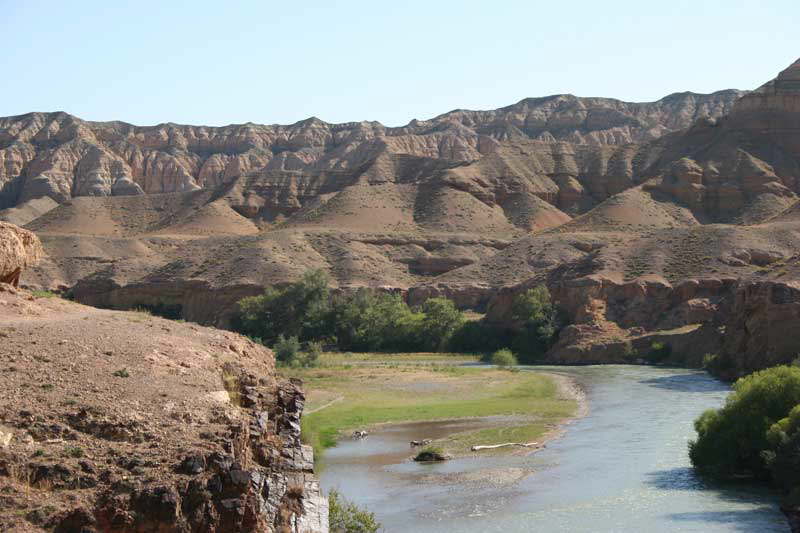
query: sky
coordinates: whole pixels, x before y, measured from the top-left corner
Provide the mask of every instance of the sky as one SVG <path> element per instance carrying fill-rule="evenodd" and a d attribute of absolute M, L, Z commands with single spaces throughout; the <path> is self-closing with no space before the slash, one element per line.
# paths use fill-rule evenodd
<path fill-rule="evenodd" d="M 333 123 L 374 119 L 390 126 L 404 125 L 412 119 L 427 119 L 454 109 L 495 109 L 529 97 L 566 93 L 617 98 L 628 101 L 652 101 L 679 91 L 710 92 L 727 88 L 754 89 L 800 57 L 800 4 L 799 0 L 651 1 L 428 0 L 424 1 L 190 1 L 0 0 L 0 117 L 36 111 L 65 111 L 88 120 L 121 120 L 143 126 L 169 122 L 215 126 L 248 122 L 290 124 L 312 116 Z"/>

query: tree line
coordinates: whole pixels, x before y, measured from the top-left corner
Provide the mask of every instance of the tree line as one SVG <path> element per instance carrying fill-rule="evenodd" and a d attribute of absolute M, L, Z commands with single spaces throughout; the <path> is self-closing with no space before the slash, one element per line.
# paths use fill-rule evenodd
<path fill-rule="evenodd" d="M 410 352 L 447 351 L 488 354 L 508 347 L 524 364 L 541 358 L 554 341 L 562 322 L 546 288 L 536 287 L 517 295 L 512 304 L 512 325 L 500 326 L 481 320 L 468 320 L 450 299 L 430 298 L 419 306 L 411 307 L 399 295 L 363 288 L 347 294 L 333 293 L 329 287 L 329 279 L 322 270 L 308 271 L 299 281 L 284 286 L 267 288 L 263 294 L 240 300 L 238 313 L 233 322 L 234 329 L 268 346 L 275 348 L 277 359 L 286 363 L 300 357 L 298 364 L 313 365 L 313 354 L 321 351 L 320 344 L 331 345 L 342 351 L 379 352 Z"/>

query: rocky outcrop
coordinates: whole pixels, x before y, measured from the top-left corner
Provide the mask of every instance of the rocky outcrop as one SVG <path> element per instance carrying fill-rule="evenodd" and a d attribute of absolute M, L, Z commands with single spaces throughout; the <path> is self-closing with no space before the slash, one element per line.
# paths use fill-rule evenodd
<path fill-rule="evenodd" d="M 153 317 L 143 312 L 106 311 L 55 298 L 37 298 L 26 292 L 0 283 L 0 362 L 7 371 L 0 373 L 0 525 L 1 531 L 164 532 L 224 531 L 228 532 L 323 533 L 328 531 L 327 502 L 313 473 L 313 450 L 300 442 L 300 419 L 305 401 L 300 382 L 276 377 L 273 354 L 267 349 L 233 333 Z"/>
<path fill-rule="evenodd" d="M 663 146 L 660 159 L 642 179 L 657 176 L 653 188 L 668 193 L 695 211 L 704 222 L 719 221 L 754 222 L 753 216 L 776 215 L 796 201 L 800 174 L 800 60 L 783 71 L 773 80 L 737 100 L 729 114 L 717 118 L 705 117 L 684 133 L 668 135 L 656 143 Z"/>
<path fill-rule="evenodd" d="M 731 375 L 736 376 L 775 365 L 792 363 L 799 355 L 797 339 L 790 333 L 800 326 L 800 280 L 780 281 L 752 281 L 740 282 L 731 299 L 723 309 L 719 319 L 724 329 L 724 340 L 721 353 L 726 363 L 724 370 Z"/>
<path fill-rule="evenodd" d="M 0 222 L 0 283 L 9 283 L 16 287 L 19 283 L 21 271 L 38 263 L 44 252 L 40 241 L 33 233 L 8 223 Z"/>

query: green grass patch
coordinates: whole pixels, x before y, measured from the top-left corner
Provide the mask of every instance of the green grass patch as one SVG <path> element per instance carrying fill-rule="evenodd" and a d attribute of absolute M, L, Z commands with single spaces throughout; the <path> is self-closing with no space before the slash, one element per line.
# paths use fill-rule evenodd
<path fill-rule="evenodd" d="M 60 296 L 54 292 L 47 290 L 32 290 L 31 293 L 35 298 L 55 298 Z"/>
<path fill-rule="evenodd" d="M 412 357 L 403 363 L 375 365 L 331 366 L 286 372 L 291 376 L 303 379 L 308 396 L 307 412 L 302 419 L 303 438 L 319 453 L 335 444 L 340 434 L 351 430 L 365 428 L 376 424 L 481 417 L 501 415 L 515 417 L 510 423 L 514 427 L 504 428 L 520 442 L 534 440 L 551 426 L 575 413 L 576 401 L 559 398 L 557 385 L 549 376 L 527 371 L 513 373 L 500 370 L 439 364 L 421 364 Z M 495 444 L 494 438 L 507 438 L 498 428 L 475 431 L 470 444 Z M 387 362 L 391 356 L 370 354 L 362 356 L 362 360 Z"/>

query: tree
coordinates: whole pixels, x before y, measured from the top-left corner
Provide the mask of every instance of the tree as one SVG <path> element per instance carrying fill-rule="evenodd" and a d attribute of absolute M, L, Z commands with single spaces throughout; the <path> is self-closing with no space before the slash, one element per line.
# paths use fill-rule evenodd
<path fill-rule="evenodd" d="M 302 340 L 320 339 L 326 336 L 330 329 L 330 300 L 327 275 L 321 270 L 307 271 L 300 281 L 282 287 L 268 287 L 262 295 L 245 298 L 239 301 L 239 313 L 234 325 L 236 329 L 248 335 L 259 338 L 266 344 L 270 345 L 277 341 L 278 335 L 295 336 Z"/>
<path fill-rule="evenodd" d="M 800 404 L 790 410 L 789 415 L 771 426 L 767 433 L 767 440 L 770 448 L 761 454 L 772 477 L 774 484 L 787 491 L 800 488 Z"/>
<path fill-rule="evenodd" d="M 551 346 L 556 336 L 558 329 L 558 312 L 556 306 L 552 303 L 550 294 L 545 286 L 537 286 L 517 295 L 513 300 L 511 318 L 519 325 L 520 330 L 513 343 L 514 351 L 521 354 L 526 361 L 531 361 L 544 354 Z"/>
<path fill-rule="evenodd" d="M 424 318 L 422 319 L 420 335 L 423 348 L 433 351 L 438 351 L 445 348 L 456 331 L 465 321 L 462 313 L 457 309 L 452 301 L 446 298 L 432 298 L 425 301 L 421 308 Z"/>
<path fill-rule="evenodd" d="M 375 351 L 389 349 L 416 349 L 418 343 L 416 327 L 420 317 L 413 313 L 399 295 L 395 295 L 360 288 L 354 295 L 338 298 L 334 305 L 332 316 L 339 348 L 345 350 Z"/>

